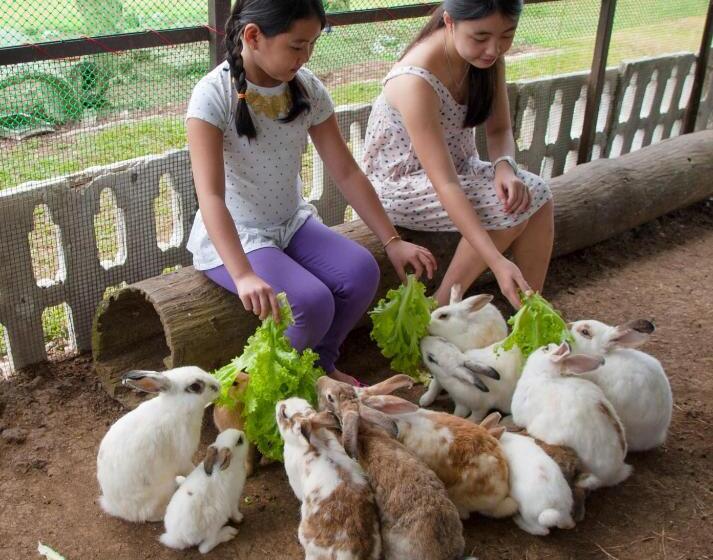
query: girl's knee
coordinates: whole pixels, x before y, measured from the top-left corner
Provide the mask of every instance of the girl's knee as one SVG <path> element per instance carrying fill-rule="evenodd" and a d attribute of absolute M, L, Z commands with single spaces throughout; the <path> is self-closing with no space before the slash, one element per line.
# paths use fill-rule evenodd
<path fill-rule="evenodd" d="M 345 293 L 345 297 L 359 301 L 366 300 L 368 304 L 374 296 L 379 284 L 381 273 L 378 263 L 372 254 L 368 250 L 363 247 L 359 246 L 359 250 L 354 253 L 347 279 L 345 280 L 343 288 Z"/>
<path fill-rule="evenodd" d="M 324 337 L 332 324 L 335 314 L 335 304 L 333 294 L 327 286 L 321 283 L 315 283 L 307 289 L 303 290 L 294 297 L 294 302 L 290 301 L 295 322 L 291 329 L 295 334 L 295 339 L 299 339 L 301 350 L 307 347 L 314 348 Z M 293 340 L 293 345 L 297 348 L 297 340 Z"/>

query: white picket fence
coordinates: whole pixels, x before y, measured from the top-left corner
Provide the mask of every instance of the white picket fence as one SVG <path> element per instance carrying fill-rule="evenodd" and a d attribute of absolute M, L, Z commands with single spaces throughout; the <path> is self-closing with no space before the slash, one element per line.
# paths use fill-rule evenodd
<path fill-rule="evenodd" d="M 90 169 L 83 172 L 41 182 L 32 182 L 0 193 L 0 323 L 5 329 L 11 367 L 17 368 L 43 360 L 47 357 L 41 317 L 45 309 L 64 304 L 67 314 L 72 348 L 81 351 L 90 349 L 93 316 L 97 305 L 108 288 L 158 275 L 167 268 L 191 264 L 185 245 L 196 206 L 187 150 L 181 150 Z M 608 71 L 597 127 L 593 158 L 615 157 L 679 134 L 693 79 L 696 56 L 686 53 L 631 62 Z M 559 175 L 575 165 L 586 97 L 586 72 L 508 84 L 519 163 L 546 178 Z M 316 205 L 325 222 L 331 225 L 343 222 L 349 215 L 346 203 L 315 154 L 308 198 Z M 356 155 L 360 155 L 370 109 L 370 105 L 343 106 L 336 111 L 341 129 Z M 697 123 L 697 129 L 713 127 L 713 86 L 709 81 L 705 86 Z M 158 228 L 154 202 L 161 196 L 170 209 L 168 227 Z M 111 238 L 112 254 L 106 255 L 97 236 L 99 215 Z M 482 130 L 475 135 L 482 158 L 488 159 Z M 33 239 L 44 237 L 45 252 L 33 250 Z M 42 279 L 38 270 L 53 270 Z"/>

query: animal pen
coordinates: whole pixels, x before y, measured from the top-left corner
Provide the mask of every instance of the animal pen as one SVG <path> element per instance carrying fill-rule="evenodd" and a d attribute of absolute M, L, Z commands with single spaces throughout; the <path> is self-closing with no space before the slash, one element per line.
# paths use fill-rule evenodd
<path fill-rule="evenodd" d="M 230 9 L 229 0 L 54 0 L 42 3 L 6 0 L 0 18 L 0 367 L 9 382 L 23 369 L 48 360 L 57 362 L 92 352 L 91 370 L 111 397 L 133 404 L 117 386 L 118 377 L 129 368 L 167 368 L 192 363 L 212 370 L 237 355 L 258 323 L 235 299 L 193 270 L 186 243 L 197 205 L 185 139 L 184 114 L 191 90 L 201 76 L 223 60 L 223 29 Z M 672 212 L 710 198 L 713 193 L 713 59 L 710 55 L 713 24 L 713 0 L 527 0 L 513 47 L 507 58 L 509 98 L 519 164 L 551 181 L 556 210 L 555 256 L 563 256 L 593 245 Z M 327 86 L 334 100 L 341 132 L 359 161 L 371 103 L 381 90 L 381 79 L 437 4 L 389 0 L 325 0 L 329 22 L 308 65 Z M 303 159 L 304 198 L 316 205 L 324 222 L 371 249 L 381 266 L 387 262 L 377 240 L 355 216 L 325 171 L 316 151 L 308 144 Z M 453 254 L 457 235 L 401 231 L 404 238 L 429 246 L 440 261 Z M 391 269 L 383 266 L 379 297 L 398 282 Z M 475 134 L 481 158 L 488 159 L 484 133 L 479 129 Z M 617 557 L 615 549 L 601 557 Z"/>

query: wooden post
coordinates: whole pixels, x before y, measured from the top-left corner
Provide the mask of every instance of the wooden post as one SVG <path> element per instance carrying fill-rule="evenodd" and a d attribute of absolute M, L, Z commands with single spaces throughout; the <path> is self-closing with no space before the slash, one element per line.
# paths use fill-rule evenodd
<path fill-rule="evenodd" d="M 684 117 L 683 134 L 694 132 L 699 108 L 701 95 L 706 72 L 713 34 L 713 0 L 709 0 L 709 4 L 699 52 L 697 60 L 694 80 L 687 109 Z"/>
<path fill-rule="evenodd" d="M 230 14 L 231 5 L 229 0 L 208 0 L 208 24 L 211 28 L 209 43 L 211 69 L 222 63 L 225 59 L 224 37 L 225 25 Z"/>
<path fill-rule="evenodd" d="M 578 158 L 578 164 L 585 163 L 591 160 L 592 150 L 596 135 L 596 126 L 603 87 L 606 75 L 606 66 L 615 13 L 616 7 L 616 0 L 602 0 L 592 64 L 590 75 L 588 81 L 587 96 L 582 133 L 580 139 Z"/>

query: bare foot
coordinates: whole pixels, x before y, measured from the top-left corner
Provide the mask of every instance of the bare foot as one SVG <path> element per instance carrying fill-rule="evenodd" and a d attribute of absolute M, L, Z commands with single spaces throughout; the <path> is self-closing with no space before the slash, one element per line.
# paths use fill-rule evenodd
<path fill-rule="evenodd" d="M 331 372 L 327 374 L 330 378 L 358 387 L 360 387 L 363 385 L 357 379 L 336 369 Z"/>

